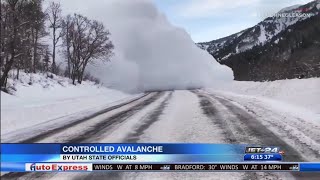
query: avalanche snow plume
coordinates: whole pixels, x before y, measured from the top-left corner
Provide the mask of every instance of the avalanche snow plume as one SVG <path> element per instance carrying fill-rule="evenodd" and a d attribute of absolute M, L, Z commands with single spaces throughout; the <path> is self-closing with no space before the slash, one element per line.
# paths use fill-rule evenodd
<path fill-rule="evenodd" d="M 234 77 L 231 69 L 218 63 L 206 52 L 197 47 L 189 35 L 185 30 L 172 26 L 163 14 L 159 12 L 151 0 L 75 0 L 67 1 L 61 1 L 64 13 L 80 13 L 97 20 L 102 21 L 112 34 L 111 38 L 115 46 L 115 54 L 111 61 L 98 66 L 90 67 L 92 73 L 100 78 L 107 86 L 121 90 L 132 91 L 164 90 L 171 89 L 180 89 L 204 87 L 209 87 L 223 81 L 231 81 Z"/>

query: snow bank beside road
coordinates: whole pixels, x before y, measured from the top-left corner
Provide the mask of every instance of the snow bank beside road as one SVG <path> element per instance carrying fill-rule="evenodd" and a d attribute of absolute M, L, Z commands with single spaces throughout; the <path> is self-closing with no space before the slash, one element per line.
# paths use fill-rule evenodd
<path fill-rule="evenodd" d="M 30 74 L 20 73 L 20 80 L 15 80 L 9 79 L 9 85 L 17 89 L 12 96 L 1 91 L 1 135 L 34 126 L 38 124 L 88 110 L 94 108 L 104 107 L 113 102 L 130 97 L 130 95 L 103 87 L 92 82 L 85 81 L 80 85 L 75 86 L 70 83 L 69 79 L 57 76 L 53 76 L 52 78 L 39 74 Z"/>
<path fill-rule="evenodd" d="M 235 81 L 229 84 L 224 84 L 219 87 L 214 87 L 216 88 L 208 90 L 218 92 L 229 96 L 238 95 L 240 99 L 239 95 L 254 98 L 269 104 L 276 109 L 281 109 L 295 113 L 313 114 L 318 117 L 320 116 L 320 78 L 312 78 L 310 79 L 303 79 L 281 80 L 270 82 L 253 82 Z"/>

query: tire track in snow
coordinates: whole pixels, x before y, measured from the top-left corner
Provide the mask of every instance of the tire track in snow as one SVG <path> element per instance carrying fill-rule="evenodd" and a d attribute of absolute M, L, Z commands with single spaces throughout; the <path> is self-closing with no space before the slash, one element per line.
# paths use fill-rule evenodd
<path fill-rule="evenodd" d="M 270 145 L 279 146 L 283 148 L 288 156 L 286 157 L 286 161 L 291 161 L 296 162 L 297 160 L 300 161 L 305 161 L 303 157 L 296 150 L 285 142 L 266 127 L 263 125 L 254 117 L 244 110 L 239 107 L 236 106 L 229 101 L 219 97 L 212 95 L 210 96 L 217 100 L 228 109 L 232 113 L 236 116 L 237 120 L 243 122 L 242 124 L 247 126 L 248 127 L 249 135 L 255 137 L 261 141 L 258 143 L 265 143 L 262 145 Z"/>
<path fill-rule="evenodd" d="M 156 107 L 154 111 L 149 113 L 142 119 L 141 118 L 142 123 L 131 133 L 127 135 L 121 143 L 136 143 L 139 141 L 140 137 L 144 132 L 149 127 L 155 122 L 159 120 L 159 117 L 162 113 L 171 97 L 172 97 L 173 92 L 172 90 L 163 101 Z M 72 178 L 75 180 L 79 180 L 100 179 L 122 179 L 123 172 L 98 172 L 96 173 L 90 173 L 89 175 L 85 176 L 79 176 Z"/>
<path fill-rule="evenodd" d="M 141 135 L 144 134 L 144 131 L 149 128 L 152 124 L 159 120 L 159 118 L 166 106 L 169 100 L 171 99 L 173 92 L 171 91 L 170 93 L 161 103 L 154 111 L 147 115 L 146 120 L 143 120 L 143 124 L 141 124 L 138 128 L 134 130 L 134 132 L 128 135 L 123 142 L 124 143 L 137 143 L 139 140 Z"/>
<path fill-rule="evenodd" d="M 82 133 L 82 135 L 76 137 L 69 140 L 68 141 L 67 143 L 79 143 L 92 142 L 92 139 L 96 138 L 100 138 L 99 137 L 110 129 L 122 123 L 128 119 L 130 117 L 147 106 L 155 101 L 159 98 L 165 94 L 162 92 L 157 92 L 157 94 L 137 105 L 132 107 L 132 108 L 121 112 L 97 124 L 88 130 Z"/>
<path fill-rule="evenodd" d="M 271 124 L 271 130 L 275 132 L 284 139 L 285 137 L 289 142 L 289 140 L 297 147 L 299 152 L 303 155 L 308 154 L 308 156 L 303 158 L 307 158 L 311 161 L 320 161 L 320 126 L 299 118 L 287 116 L 280 113 L 276 113 L 260 105 L 254 104 L 254 110 L 247 105 L 239 103 L 231 99 L 224 97 L 222 98 L 234 103 L 234 104 L 242 106 L 249 112 L 260 119 L 261 122 Z M 290 119 L 289 121 L 286 119 Z"/>
<path fill-rule="evenodd" d="M 236 115 L 237 119 L 247 126 L 249 130 L 250 136 L 258 138 L 260 142 L 253 143 L 256 144 L 267 145 L 278 146 L 282 148 L 286 153 L 284 157 L 284 161 L 295 162 L 302 162 L 307 161 L 297 150 L 275 134 L 265 126 L 253 116 L 243 109 L 235 105 L 231 102 L 223 98 L 210 94 L 211 97 L 219 101 L 223 105 L 229 109 L 232 113 Z M 320 175 L 319 173 L 306 173 L 292 172 L 291 175 L 296 178 L 301 179 L 319 179 Z M 269 178 L 274 175 L 278 174 L 283 176 L 283 174 L 275 173 L 259 173 L 264 174 L 265 178 Z"/>
<path fill-rule="evenodd" d="M 88 116 L 78 120 L 72 122 L 68 124 L 64 124 L 64 125 L 50 130 L 35 136 L 22 140 L 16 143 L 33 143 L 45 138 L 53 135 L 63 131 L 69 128 L 73 128 L 71 127 L 82 123 L 100 115 L 107 113 L 110 111 L 117 109 L 132 103 L 141 99 L 149 95 L 151 93 L 149 93 L 144 94 L 144 95 L 134 99 L 127 102 L 122 103 L 105 109 Z"/>
<path fill-rule="evenodd" d="M 194 92 L 198 97 L 200 101 L 200 105 L 204 113 L 213 123 L 218 125 L 220 128 L 224 130 L 224 133 L 225 137 L 227 143 L 237 143 L 238 141 L 234 132 L 224 119 L 221 116 L 215 106 L 216 106 L 208 97 L 195 91 Z M 243 130 L 239 128 L 239 131 L 243 132 Z"/>
<path fill-rule="evenodd" d="M 200 105 L 205 115 L 211 120 L 212 120 L 212 123 L 216 124 L 223 130 L 226 143 L 234 144 L 238 144 L 246 142 L 249 139 L 242 135 L 245 134 L 246 130 L 241 126 L 243 125 L 237 124 L 240 122 L 235 122 L 236 119 L 228 118 L 222 116 L 221 112 L 221 106 L 219 111 L 219 104 L 215 103 L 208 95 L 201 93 L 198 91 L 193 91 L 198 97 L 200 101 Z M 258 177 L 255 173 L 251 173 L 243 172 L 242 177 L 242 179 L 258 179 Z"/>
<path fill-rule="evenodd" d="M 79 136 L 69 139 L 66 143 L 83 143 L 93 138 L 99 138 L 99 136 L 115 126 L 121 124 L 131 116 L 141 110 L 145 107 L 152 103 L 162 96 L 165 93 L 161 92 L 156 92 L 156 94 L 135 106 L 127 110 L 122 111 L 101 122 L 100 122 L 91 128 L 90 127 L 87 131 L 83 131 Z M 1 176 L 1 179 L 31 179 L 42 178 L 47 179 L 52 177 L 56 174 L 54 173 L 37 173 L 26 172 L 22 173 L 11 173 L 5 174 Z"/>

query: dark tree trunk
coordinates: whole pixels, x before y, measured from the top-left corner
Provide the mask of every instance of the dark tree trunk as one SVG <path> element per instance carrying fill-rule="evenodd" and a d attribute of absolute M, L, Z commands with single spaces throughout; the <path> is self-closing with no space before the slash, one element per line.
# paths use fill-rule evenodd
<path fill-rule="evenodd" d="M 56 64 L 55 60 L 56 46 L 56 33 L 55 35 L 56 31 L 55 24 L 53 26 L 53 46 L 52 61 L 52 73 L 56 73 Z"/>
<path fill-rule="evenodd" d="M 17 70 L 17 74 L 16 79 L 19 80 L 19 76 L 20 68 L 18 65 Z"/>
<path fill-rule="evenodd" d="M 38 41 L 38 31 L 36 28 L 35 35 L 35 40 L 33 50 L 34 48 L 33 53 L 34 53 L 33 56 L 33 63 L 32 72 L 35 73 L 36 73 L 37 58 L 38 54 L 37 51 L 38 47 L 37 49 Z"/>

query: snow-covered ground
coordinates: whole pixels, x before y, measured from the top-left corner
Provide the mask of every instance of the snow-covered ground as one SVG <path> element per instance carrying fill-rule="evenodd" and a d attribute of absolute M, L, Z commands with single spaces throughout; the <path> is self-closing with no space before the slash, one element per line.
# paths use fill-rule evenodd
<path fill-rule="evenodd" d="M 268 104 L 273 104 L 275 108 L 280 108 L 290 110 L 290 109 L 295 113 L 297 109 L 306 112 L 311 112 L 320 116 L 320 78 L 311 78 L 309 79 L 301 79 L 281 80 L 269 82 L 256 82 L 234 81 L 231 83 L 220 85 L 214 88 L 208 89 L 208 90 L 225 94 L 231 96 L 233 95 L 238 96 L 243 96 L 250 97 L 262 100 Z"/>
<path fill-rule="evenodd" d="M 16 89 L 16 91 L 11 91 L 15 95 L 10 95 L 1 91 L 1 136 L 16 131 L 26 131 L 30 128 L 40 124 L 45 124 L 56 123 L 60 120 L 67 121 L 66 117 L 71 116 L 74 114 L 82 115 L 98 111 L 116 101 L 123 100 L 132 97 L 131 95 L 103 87 L 92 82 L 86 81 L 75 86 L 71 84 L 69 79 L 57 76 L 49 77 L 44 74 L 29 74 L 21 73 L 19 80 L 15 80 L 9 79 L 8 84 Z"/>
<path fill-rule="evenodd" d="M 191 91 L 187 90 L 180 90 L 161 92 L 153 92 L 125 105 L 94 117 L 89 120 L 63 129 L 34 141 L 38 143 L 51 142 L 84 142 L 147 143 L 152 142 L 175 143 L 221 143 L 273 145 L 283 148 L 289 156 L 284 156 L 290 161 L 319 161 L 320 147 L 320 123 L 318 103 L 319 94 L 319 79 L 307 79 L 305 80 L 287 80 L 271 82 L 236 82 L 209 89 Z M 230 179 L 293 179 L 300 176 L 299 174 L 265 172 L 261 173 L 165 173 L 123 173 L 114 172 L 110 173 L 102 173 L 80 174 L 76 173 L 48 174 L 40 175 L 44 179 L 114 179 L 118 178 L 125 179 L 222 179 L 226 177 Z M 33 179 L 39 175 L 29 173 L 24 175 L 15 175 L 21 179 Z M 85 113 L 74 113 L 78 118 Z M 56 121 L 43 122 L 49 124 Z M 78 104 L 83 103 L 79 99 Z"/>

